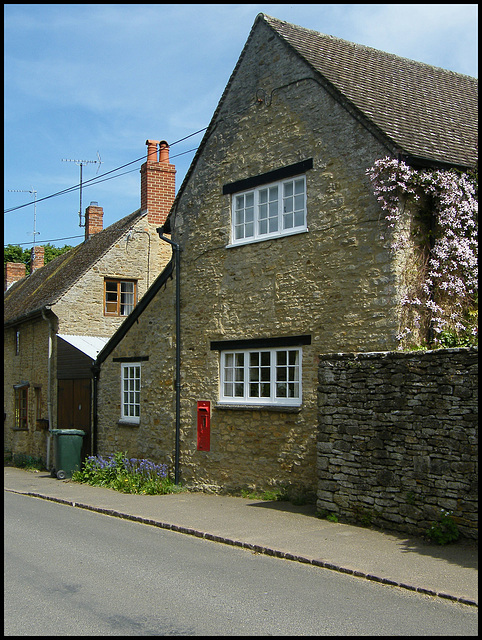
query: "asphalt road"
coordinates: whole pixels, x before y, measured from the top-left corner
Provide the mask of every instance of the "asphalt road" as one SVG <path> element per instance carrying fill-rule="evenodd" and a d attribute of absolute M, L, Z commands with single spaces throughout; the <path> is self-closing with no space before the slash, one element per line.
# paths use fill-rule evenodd
<path fill-rule="evenodd" d="M 433 635 L 477 635 L 477 609 L 306 565 L 267 556 L 197 538 L 26 496 L 5 492 L 4 561 L 4 632 L 6 636 L 67 635 L 145 636 L 154 635 L 374 635 Z"/>

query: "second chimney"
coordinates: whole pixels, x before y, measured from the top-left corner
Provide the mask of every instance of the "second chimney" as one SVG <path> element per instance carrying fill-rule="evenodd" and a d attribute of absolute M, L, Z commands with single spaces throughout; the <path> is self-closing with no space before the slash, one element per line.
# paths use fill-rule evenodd
<path fill-rule="evenodd" d="M 30 267 L 31 273 L 44 266 L 44 262 L 45 246 L 34 246 L 32 249 L 31 254 Z"/>
<path fill-rule="evenodd" d="M 148 222 L 162 227 L 166 219 L 175 198 L 175 165 L 169 163 L 169 146 L 166 141 L 146 140 L 147 149 L 147 160 L 141 167 L 141 209 L 148 211 Z M 159 144 L 159 157 L 157 152 Z"/>
<path fill-rule="evenodd" d="M 85 215 L 85 240 L 88 240 L 91 236 L 96 234 L 103 230 L 103 208 L 98 206 L 98 202 L 91 202 L 89 206 L 86 208 Z"/>
<path fill-rule="evenodd" d="M 4 292 L 13 284 L 19 280 L 25 277 L 26 273 L 26 267 L 25 263 L 18 263 L 6 262 L 4 269 Z"/>

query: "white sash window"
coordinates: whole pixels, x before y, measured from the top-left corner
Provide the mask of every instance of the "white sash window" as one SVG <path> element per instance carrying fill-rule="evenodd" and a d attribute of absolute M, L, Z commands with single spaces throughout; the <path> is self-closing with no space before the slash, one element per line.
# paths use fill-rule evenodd
<path fill-rule="evenodd" d="M 234 404 L 255 404 L 299 406 L 302 398 L 301 375 L 302 348 L 296 347 L 285 349 L 270 349 L 221 351 L 221 379 L 220 402 Z"/>

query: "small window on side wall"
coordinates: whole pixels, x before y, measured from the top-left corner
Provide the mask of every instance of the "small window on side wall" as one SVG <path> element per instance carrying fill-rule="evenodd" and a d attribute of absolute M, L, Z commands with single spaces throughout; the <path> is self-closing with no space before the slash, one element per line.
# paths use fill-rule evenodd
<path fill-rule="evenodd" d="M 139 423 L 140 419 L 140 403 L 141 381 L 141 363 L 123 363 L 121 366 L 121 422 Z"/>
<path fill-rule="evenodd" d="M 104 315 L 111 316 L 126 316 L 130 314 L 136 304 L 137 286 L 135 281 L 111 279 L 105 279 L 104 286 Z"/>

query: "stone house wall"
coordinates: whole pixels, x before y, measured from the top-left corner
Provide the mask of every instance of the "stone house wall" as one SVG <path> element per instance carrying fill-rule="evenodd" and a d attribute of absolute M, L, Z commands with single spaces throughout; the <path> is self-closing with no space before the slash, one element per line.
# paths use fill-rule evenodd
<path fill-rule="evenodd" d="M 380 240 L 380 211 L 365 172 L 377 158 L 385 157 L 388 149 L 320 85 L 311 69 L 260 22 L 231 80 L 203 145 L 174 207 L 172 217 L 173 240 L 181 246 L 181 481 L 213 489 L 252 486 L 262 488 L 278 484 L 291 484 L 316 490 L 316 438 L 318 418 L 317 386 L 318 354 L 330 352 L 396 349 L 400 315 L 399 268 L 385 241 Z M 141 352 L 148 354 L 149 388 L 142 382 L 142 392 L 148 399 L 153 413 L 144 412 L 139 428 L 117 428 L 118 406 L 109 414 L 104 403 L 107 396 L 120 397 L 120 370 L 111 357 L 102 366 L 99 384 L 99 444 L 101 453 L 116 448 L 155 459 L 166 450 L 165 433 L 174 437 L 173 349 L 174 291 L 170 282 L 114 351 L 112 357 L 128 357 Z M 311 335 L 311 344 L 303 346 L 303 402 L 300 409 L 232 408 L 219 405 L 220 353 L 210 347 L 213 341 L 266 338 Z M 230 246 L 231 196 L 222 193 L 224 185 L 313 158 L 313 168 L 306 172 L 308 232 L 240 246 Z M 197 451 L 196 402 L 211 402 L 211 451 Z M 153 353 L 163 364 L 155 369 Z"/>
<path fill-rule="evenodd" d="M 38 458 L 46 459 L 46 431 L 48 427 L 48 360 L 49 324 L 42 318 L 4 330 L 4 451 L 11 453 L 23 453 Z M 28 383 L 28 430 L 19 430 L 15 428 L 15 397 L 14 386 L 24 382 Z M 20 332 L 19 341 L 19 351 L 17 356 L 15 346 L 17 328 Z M 55 375 L 55 339 L 53 349 L 53 375 Z M 41 419 L 37 421 L 37 402 L 40 402 L 39 413 Z"/>
<path fill-rule="evenodd" d="M 145 215 L 134 227 L 131 234 L 126 234 L 107 251 L 61 298 L 52 308 L 55 315 L 55 333 L 110 337 L 126 317 L 104 316 L 104 277 L 137 280 L 137 299 L 140 300 L 170 258 L 170 248 L 160 240 L 153 224 L 149 224 Z M 48 371 L 48 325 L 45 320 L 37 319 L 19 325 L 21 340 L 20 356 L 13 356 L 16 327 L 5 329 L 4 358 L 5 367 L 4 380 L 4 449 L 9 452 L 26 454 L 46 459 L 47 443 L 47 422 L 37 423 L 33 416 L 35 408 L 33 387 L 29 397 L 29 431 L 14 431 L 14 395 L 13 386 L 24 380 L 33 385 L 41 385 L 42 418 L 47 419 Z M 57 428 L 57 339 L 54 335 L 52 342 L 51 374 L 52 384 L 52 428 Z"/>
<path fill-rule="evenodd" d="M 477 537 L 477 502 L 478 492 L 477 469 L 478 417 L 477 395 L 478 385 L 478 350 L 463 348 L 422 352 L 328 354 L 320 357 L 319 378 L 318 489 L 317 507 L 321 511 L 335 513 L 349 519 L 403 531 L 415 535 L 423 534 L 443 510 L 452 512 L 461 532 L 468 537 Z"/>
<path fill-rule="evenodd" d="M 98 383 L 97 418 L 97 452 L 102 455 L 110 455 L 116 452 L 127 452 L 130 457 L 146 458 L 167 463 L 172 470 L 174 463 L 175 433 L 175 389 L 174 385 L 175 371 L 175 330 L 174 285 L 172 280 L 168 280 L 161 295 L 157 295 L 135 323 L 135 331 L 129 331 L 120 343 L 109 355 L 101 368 Z M 138 424 L 121 422 L 121 363 L 128 361 L 141 362 L 141 399 L 140 420 Z"/>
<path fill-rule="evenodd" d="M 140 300 L 170 258 L 170 249 L 160 240 L 153 224 L 148 224 L 146 216 L 135 224 L 132 233 L 125 235 L 111 247 L 93 267 L 87 271 L 61 299 L 55 307 L 55 312 L 59 319 L 59 333 L 79 335 L 110 336 L 123 323 L 124 317 L 105 316 L 103 308 L 104 294 L 104 277 L 132 280 L 137 280 L 137 300 Z"/>

